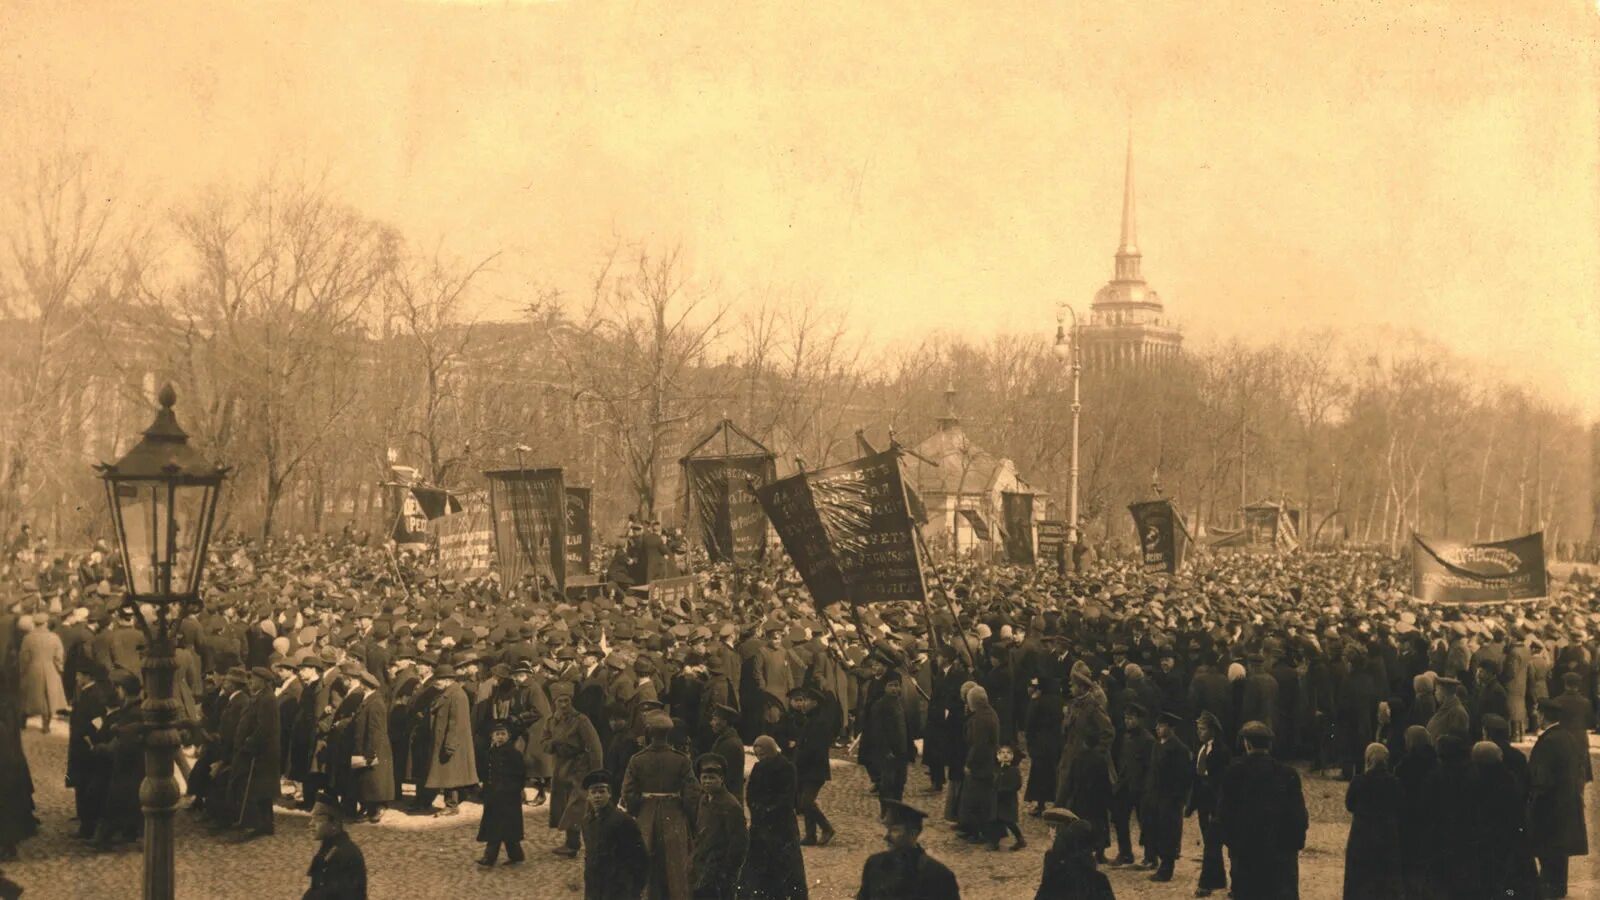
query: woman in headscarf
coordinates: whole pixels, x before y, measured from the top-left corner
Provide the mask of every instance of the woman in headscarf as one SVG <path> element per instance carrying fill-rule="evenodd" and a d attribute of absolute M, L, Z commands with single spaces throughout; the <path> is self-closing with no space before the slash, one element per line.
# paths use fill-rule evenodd
<path fill-rule="evenodd" d="M 1423 793 L 1423 786 L 1428 776 L 1437 768 L 1438 758 L 1432 739 L 1422 725 L 1412 725 L 1405 730 L 1405 754 L 1394 768 L 1404 793 L 1401 813 L 1399 842 L 1402 868 L 1408 894 L 1416 887 L 1419 897 L 1427 895 L 1420 893 L 1426 880 L 1423 847 L 1423 837 L 1433 827 Z"/>
<path fill-rule="evenodd" d="M 1400 817 L 1405 795 L 1399 780 L 1390 769 L 1388 748 L 1380 743 L 1368 743 L 1363 756 L 1363 771 L 1353 777 L 1347 790 L 1345 804 L 1352 817 L 1345 855 L 1343 897 L 1347 900 L 1400 900 L 1405 897 L 1400 855 Z"/>
<path fill-rule="evenodd" d="M 990 705 L 987 693 L 983 687 L 974 685 L 966 694 L 967 717 L 964 731 L 966 754 L 957 830 L 967 841 L 976 842 L 998 840 L 993 831 L 997 816 L 997 800 L 994 783 L 998 768 L 996 756 L 999 744 L 1000 727 L 998 717 Z"/>
<path fill-rule="evenodd" d="M 1025 728 L 1026 750 L 1032 761 L 1023 801 L 1035 804 L 1031 815 L 1041 816 L 1046 804 L 1055 802 L 1058 785 L 1058 764 L 1063 745 L 1064 703 L 1054 676 L 1042 675 L 1035 679 L 1028 708 Z"/>
<path fill-rule="evenodd" d="M 1537 874 L 1526 827 L 1527 815 L 1525 789 L 1506 764 L 1503 748 L 1491 739 L 1474 744 L 1469 755 L 1476 774 L 1476 792 L 1475 799 L 1477 832 L 1474 842 L 1475 857 L 1481 869 L 1476 881 L 1486 897 L 1507 898 L 1530 898 L 1536 896 Z"/>

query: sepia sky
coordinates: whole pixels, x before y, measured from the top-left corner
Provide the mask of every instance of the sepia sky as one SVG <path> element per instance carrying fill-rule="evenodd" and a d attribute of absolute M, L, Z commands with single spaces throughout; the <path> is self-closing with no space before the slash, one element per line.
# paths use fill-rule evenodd
<path fill-rule="evenodd" d="M 1133 120 L 1144 272 L 1195 340 L 1271 338 L 1300 328 L 1414 329 L 1600 416 L 1600 16 L 1594 0 L 1443 0 L 1416 2 L 1221 0 L 1152 3 L 710 2 L 49 2 L 0 1 L 0 148 L 9 159 L 56 140 L 94 148 L 135 203 L 155 212 L 215 181 L 247 182 L 268 171 L 324 173 L 346 199 L 427 245 L 470 259 L 498 252 L 486 315 L 510 316 L 534 283 L 576 291 L 612 237 L 683 246 L 695 270 L 741 304 L 763 295 L 812 296 L 842 308 L 878 348 L 937 328 L 970 334 L 1053 329 L 1053 303 L 1066 298 L 1081 310 L 1109 274 L 1118 232 L 1126 129 Z"/>

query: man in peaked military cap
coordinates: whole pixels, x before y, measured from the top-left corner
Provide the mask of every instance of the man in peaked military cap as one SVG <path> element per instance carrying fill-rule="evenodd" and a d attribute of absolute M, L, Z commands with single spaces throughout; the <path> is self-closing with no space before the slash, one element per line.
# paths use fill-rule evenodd
<path fill-rule="evenodd" d="M 715 752 L 702 755 L 695 763 L 701 791 L 696 812 L 691 871 L 691 886 L 696 900 L 733 900 L 748 847 L 748 834 L 743 808 L 727 789 L 727 767 L 723 757 Z"/>
<path fill-rule="evenodd" d="M 857 900 L 905 900 L 910 897 L 919 900 L 960 900 L 958 882 L 951 870 L 927 854 L 920 845 L 920 836 L 926 816 L 922 811 L 896 800 L 882 801 L 882 821 L 885 827 L 885 839 L 888 849 L 870 856 L 864 865 L 860 887 L 856 895 Z"/>

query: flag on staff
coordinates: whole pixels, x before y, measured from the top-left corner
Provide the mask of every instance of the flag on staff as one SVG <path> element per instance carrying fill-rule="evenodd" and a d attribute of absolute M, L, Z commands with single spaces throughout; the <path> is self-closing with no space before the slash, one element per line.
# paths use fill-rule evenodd
<path fill-rule="evenodd" d="M 1412 537 L 1413 577 L 1412 595 L 1426 602 L 1445 604 L 1459 604 L 1536 599 L 1547 596 L 1547 582 L 1542 531 L 1499 542 L 1473 543 L 1425 538 L 1415 533 Z"/>
<path fill-rule="evenodd" d="M 427 546 L 430 521 L 449 514 L 462 512 L 463 507 L 459 500 L 447 490 L 426 486 L 390 482 L 386 486 L 395 488 L 398 510 L 390 536 L 399 548 L 420 548 Z"/>
<path fill-rule="evenodd" d="M 506 469 L 486 471 L 498 563 L 502 584 L 509 588 L 530 573 L 546 576 L 560 590 L 564 590 L 566 573 L 565 531 L 566 519 L 566 495 L 562 468 L 544 469 Z"/>
<path fill-rule="evenodd" d="M 437 569 L 458 578 L 475 578 L 487 574 L 490 568 L 493 531 L 489 511 L 481 510 L 453 513 L 428 521 L 428 531 L 434 537 L 438 550 Z"/>
<path fill-rule="evenodd" d="M 773 481 L 756 489 L 756 496 L 813 599 L 814 604 L 819 610 L 833 603 L 849 601 L 849 595 L 804 472 Z"/>
<path fill-rule="evenodd" d="M 900 477 L 904 486 L 908 506 L 911 517 L 917 525 L 927 525 L 929 519 L 925 504 L 917 490 L 905 479 L 903 469 Z M 858 429 L 856 435 L 858 450 L 863 456 L 871 456 L 879 453 L 866 438 L 863 431 Z M 893 432 L 891 428 L 890 439 L 891 450 L 903 450 L 893 436 Z M 938 463 L 924 458 L 912 451 L 907 451 L 930 465 L 937 467 Z"/>
<path fill-rule="evenodd" d="M 566 508 L 564 541 L 567 571 L 570 575 L 589 574 L 592 560 L 592 487 L 566 486 L 565 490 Z"/>
<path fill-rule="evenodd" d="M 900 469 L 898 450 L 894 449 L 845 463 L 784 478 L 755 491 L 819 608 L 840 600 L 856 604 L 884 601 L 925 599 L 912 521 Z"/>
<path fill-rule="evenodd" d="M 1129 508 L 1140 543 L 1143 567 L 1147 571 L 1162 571 L 1175 574 L 1183 563 L 1187 548 L 1187 532 L 1181 520 L 1181 515 L 1168 499 L 1130 504 Z"/>
<path fill-rule="evenodd" d="M 1007 562 L 1021 565 L 1032 565 L 1034 561 L 1034 540 L 1033 529 L 1034 495 L 1027 493 L 1003 492 L 1001 521 Z"/>

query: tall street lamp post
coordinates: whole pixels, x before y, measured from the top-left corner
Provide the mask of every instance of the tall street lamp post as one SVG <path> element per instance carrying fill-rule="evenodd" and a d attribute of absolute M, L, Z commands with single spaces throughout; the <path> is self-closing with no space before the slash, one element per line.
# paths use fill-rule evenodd
<path fill-rule="evenodd" d="M 145 820 L 143 896 L 146 900 L 172 900 L 175 893 L 174 815 L 180 796 L 174 772 L 181 741 L 177 725 L 178 703 L 174 696 L 174 637 L 185 614 L 199 608 L 201 579 L 221 486 L 229 470 L 206 460 L 188 441 L 172 410 L 177 396 L 169 384 L 159 392 L 160 409 L 141 441 L 117 462 L 96 466 L 105 485 L 125 575 L 123 610 L 133 615 L 147 638 L 143 666 L 144 696 L 141 727 L 145 753 L 145 773 L 139 794 Z"/>
<path fill-rule="evenodd" d="M 1078 319 L 1072 307 L 1064 301 L 1057 304 L 1057 326 L 1053 350 L 1058 358 L 1069 361 L 1072 388 L 1071 417 L 1071 430 L 1067 537 L 1069 553 L 1074 553 L 1079 537 L 1079 439 L 1081 356 Z M 1069 316 L 1071 321 L 1070 332 L 1067 326 Z M 1074 555 L 1073 564 L 1075 571 L 1076 559 Z"/>

